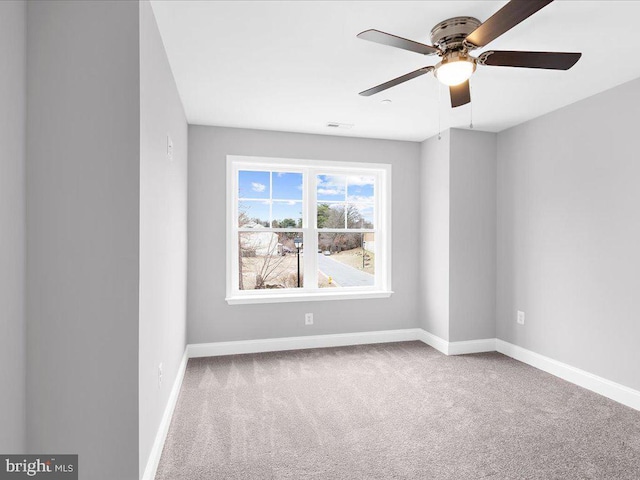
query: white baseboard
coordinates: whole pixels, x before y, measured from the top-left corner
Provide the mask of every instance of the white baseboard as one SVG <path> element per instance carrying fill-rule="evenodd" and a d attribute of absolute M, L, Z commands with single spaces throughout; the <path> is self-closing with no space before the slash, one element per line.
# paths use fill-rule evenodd
<path fill-rule="evenodd" d="M 606 397 L 640 411 L 640 391 L 635 390 L 564 363 L 504 341 L 496 339 L 496 351 L 522 362 Z"/>
<path fill-rule="evenodd" d="M 201 344 L 191 344 L 186 347 L 189 358 L 242 354 L 291 350 L 345 346 L 420 340 L 422 329 L 412 329 L 394 330 L 321 335 L 238 341 L 220 342 Z"/>
<path fill-rule="evenodd" d="M 420 329 L 420 340 L 424 343 L 430 346 L 444 354 L 447 355 L 449 354 L 449 342 L 433 334 L 422 329 Z"/>
<path fill-rule="evenodd" d="M 476 353 L 496 351 L 495 338 L 465 341 L 449 342 L 439 337 L 424 330 L 421 330 L 420 337 L 419 339 L 428 345 L 438 350 L 446 355 L 458 355 Z"/>
<path fill-rule="evenodd" d="M 640 391 L 635 390 L 585 371 L 518 346 L 495 338 L 469 341 L 449 342 L 428 332 L 421 330 L 419 339 L 446 355 L 456 355 L 485 352 L 496 351 L 589 390 L 640 411 Z"/>
<path fill-rule="evenodd" d="M 419 340 L 447 355 L 457 355 L 492 351 L 496 350 L 494 338 L 468 341 L 449 342 L 422 329 L 408 329 L 321 335 L 238 341 L 220 342 L 197 344 L 188 344 L 187 349 L 188 358 L 269 352 L 315 348 L 320 348 Z"/>
<path fill-rule="evenodd" d="M 178 399 L 186 369 L 188 358 L 187 350 L 186 349 L 179 366 L 175 381 L 172 387 L 164 413 L 157 431 L 156 435 L 145 469 L 142 480 L 154 480 L 160 460 L 165 441 L 167 436 L 174 410 Z"/>
<path fill-rule="evenodd" d="M 485 339 L 451 342 L 449 344 L 448 355 L 457 355 L 488 352 L 496 352 L 496 338 L 489 338 L 489 339 Z"/>

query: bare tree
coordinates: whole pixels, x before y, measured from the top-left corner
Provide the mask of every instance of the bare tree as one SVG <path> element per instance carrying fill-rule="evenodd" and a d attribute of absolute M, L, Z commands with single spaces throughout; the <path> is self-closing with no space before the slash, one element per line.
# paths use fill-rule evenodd
<path fill-rule="evenodd" d="M 238 254 L 239 276 L 239 289 L 244 291 L 243 260 L 242 262 L 243 253 L 243 235 L 239 233 L 238 238 Z M 245 212 L 241 211 L 239 215 L 238 222 L 238 226 L 241 227 L 247 224 L 249 220 Z"/>
<path fill-rule="evenodd" d="M 247 269 L 252 265 L 255 276 L 255 289 L 276 288 L 286 288 L 297 285 L 297 274 L 292 275 L 296 278 L 290 279 L 291 275 L 284 271 L 285 252 L 290 251 L 293 246 L 293 241 L 291 237 L 297 233 L 274 233 L 262 231 L 259 227 L 254 232 L 241 232 L 238 236 L 238 246 L 239 286 L 240 290 L 244 290 L 245 286 L 250 289 L 252 285 L 245 285 L 244 273 L 248 273 Z M 260 223 L 250 218 L 245 211 L 241 211 L 238 220 L 239 227 L 247 226 Z M 285 227 L 296 227 L 295 220 L 284 219 Z M 265 241 L 265 235 L 269 236 L 268 245 Z"/>
<path fill-rule="evenodd" d="M 260 289 L 267 288 L 267 282 L 273 277 L 280 273 L 277 268 L 285 261 L 285 257 L 278 252 L 277 243 L 278 236 L 274 234 L 275 235 L 271 235 L 266 254 L 262 257 L 262 261 L 256 264 L 256 289 Z"/>
<path fill-rule="evenodd" d="M 244 289 L 244 283 L 242 275 L 248 265 L 253 263 L 255 278 L 255 289 L 259 289 L 270 288 L 269 282 L 271 282 L 281 274 L 282 269 L 281 267 L 285 259 L 278 247 L 278 236 L 269 232 L 263 232 L 257 231 L 258 237 L 254 236 L 253 232 L 242 232 L 239 236 L 239 254 L 240 288 Z M 264 235 L 269 235 L 269 240 L 265 246 Z M 254 259 L 254 261 L 249 261 L 249 259 Z"/>

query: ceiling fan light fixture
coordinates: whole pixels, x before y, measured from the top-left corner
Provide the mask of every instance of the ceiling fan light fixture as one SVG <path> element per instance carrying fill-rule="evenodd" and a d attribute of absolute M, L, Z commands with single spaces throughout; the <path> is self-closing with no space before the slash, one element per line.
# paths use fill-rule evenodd
<path fill-rule="evenodd" d="M 475 71 L 476 67 L 475 59 L 464 53 L 458 52 L 453 52 L 446 55 L 441 62 L 436 65 L 434 74 L 438 80 L 445 85 L 450 86 L 458 85 L 469 79 Z"/>

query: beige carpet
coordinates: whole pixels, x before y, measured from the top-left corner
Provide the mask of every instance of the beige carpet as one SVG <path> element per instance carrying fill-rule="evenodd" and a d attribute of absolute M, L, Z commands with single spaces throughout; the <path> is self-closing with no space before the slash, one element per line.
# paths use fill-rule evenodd
<path fill-rule="evenodd" d="M 419 342 L 401 343 L 194 359 L 190 360 L 156 478 L 162 480 L 267 479 L 564 479 L 640 480 L 640 413 L 497 353 L 447 357 Z"/>

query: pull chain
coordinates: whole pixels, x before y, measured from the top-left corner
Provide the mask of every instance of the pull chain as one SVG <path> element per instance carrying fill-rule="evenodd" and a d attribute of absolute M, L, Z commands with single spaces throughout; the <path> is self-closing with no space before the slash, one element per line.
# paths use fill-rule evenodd
<path fill-rule="evenodd" d="M 438 140 L 441 140 L 441 85 L 439 81 L 438 84 Z"/>
<path fill-rule="evenodd" d="M 473 102 L 470 102 L 470 126 L 469 124 L 470 129 L 472 129 L 474 128 L 473 121 Z M 471 92 L 472 94 L 472 89 L 470 84 L 470 97 L 472 97 Z"/>

